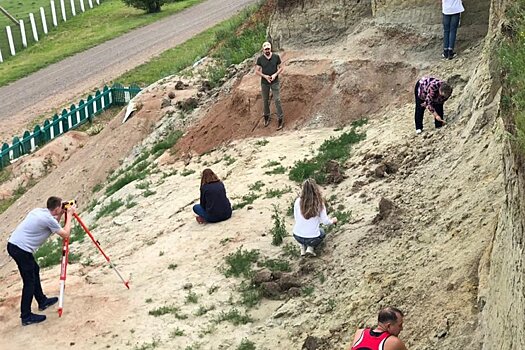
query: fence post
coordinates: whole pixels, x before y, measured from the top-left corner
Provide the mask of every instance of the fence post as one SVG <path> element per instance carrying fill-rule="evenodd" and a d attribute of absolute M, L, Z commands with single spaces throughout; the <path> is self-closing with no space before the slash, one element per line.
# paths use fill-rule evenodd
<path fill-rule="evenodd" d="M 12 56 L 16 56 L 14 55 L 16 54 L 15 49 L 12 34 L 11 28 L 10 26 L 6 26 L 6 29 L 9 46 L 10 52 Z"/>
<path fill-rule="evenodd" d="M 52 15 L 52 20 L 54 27 L 57 27 L 58 23 L 57 22 L 57 18 L 55 5 L 54 0 L 50 0 L 50 4 Z"/>
<path fill-rule="evenodd" d="M 62 15 L 63 21 L 66 22 L 67 20 L 67 19 L 64 0 L 60 0 L 60 4 Z"/>
<path fill-rule="evenodd" d="M 4 62 L 3 61 L 3 59 L 2 54 L 0 49 L 0 63 Z"/>
<path fill-rule="evenodd" d="M 88 1 L 89 6 L 92 10 L 93 6 L 92 0 L 88 0 Z"/>
<path fill-rule="evenodd" d="M 47 22 L 46 21 L 45 12 L 43 7 L 40 7 L 40 13 L 42 22 L 43 30 L 46 35 L 48 34 Z"/>
<path fill-rule="evenodd" d="M 21 33 L 22 44 L 24 48 L 27 48 L 27 39 L 25 29 L 25 25 L 23 20 L 21 20 L 19 21 L 20 25 L 20 29 Z"/>
<path fill-rule="evenodd" d="M 96 0 L 97 5 L 100 5 L 100 0 Z"/>
<path fill-rule="evenodd" d="M 39 41 L 38 34 L 34 17 L 33 13 L 29 13 L 30 19 L 34 40 L 38 42 Z"/>
<path fill-rule="evenodd" d="M 84 0 L 80 0 L 80 8 L 82 12 L 85 12 Z"/>
<path fill-rule="evenodd" d="M 71 9 L 73 17 L 74 16 L 76 16 L 75 0 L 74 2 L 74 0 L 70 0 Z"/>

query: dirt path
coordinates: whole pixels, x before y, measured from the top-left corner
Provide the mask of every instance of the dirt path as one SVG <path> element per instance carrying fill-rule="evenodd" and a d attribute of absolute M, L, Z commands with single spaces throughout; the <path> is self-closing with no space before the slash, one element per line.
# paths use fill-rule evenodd
<path fill-rule="evenodd" d="M 246 6 L 255 2 L 255 0 L 209 0 L 163 20 L 133 31 L 52 65 L 0 89 L 0 118 L 2 125 L 0 132 L 0 140 L 7 141 L 13 136 L 21 133 L 32 119 L 62 105 L 71 103 L 73 99 L 91 89 L 111 80 L 164 51 L 189 39 L 198 33 L 228 18 Z"/>

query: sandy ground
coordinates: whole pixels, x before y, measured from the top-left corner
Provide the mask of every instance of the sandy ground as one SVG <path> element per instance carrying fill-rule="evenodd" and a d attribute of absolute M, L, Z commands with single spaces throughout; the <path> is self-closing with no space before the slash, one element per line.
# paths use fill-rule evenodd
<path fill-rule="evenodd" d="M 0 338 L 9 349 L 66 347 L 78 349 L 237 349 L 245 337 L 259 349 L 347 349 L 356 327 L 373 324 L 378 307 L 391 304 L 406 310 L 405 328 L 401 336 L 411 350 L 480 348 L 478 332 L 480 261 L 490 245 L 503 195 L 501 172 L 502 126 L 497 123 L 478 123 L 461 95 L 480 57 L 481 45 L 474 38 L 458 60 L 447 62 L 437 60 L 434 46 L 407 59 L 401 55 L 381 55 L 389 44 L 404 53 L 423 39 L 414 35 L 410 41 L 381 36 L 382 27 L 371 26 L 339 43 L 310 53 L 284 52 L 288 67 L 282 83 L 286 123 L 284 131 L 261 127 L 257 78 L 242 68 L 217 96 L 212 93 L 192 115 L 183 120 L 176 109 L 158 107 L 178 78 L 170 78 L 144 95 L 142 109 L 124 125 L 115 119 L 99 134 L 80 142 L 81 146 L 0 216 L 4 224 L 3 241 L 29 209 L 39 205 L 51 194 L 80 199 L 80 214 L 125 277 L 131 276 L 131 290 L 125 288 L 88 240 L 70 247 L 82 257 L 79 263 L 69 265 L 64 316 L 59 320 L 54 308 L 45 312 L 50 320 L 35 326 L 20 328 L 18 307 L 21 283 L 15 266 L 3 250 L 0 254 Z M 287 174 L 268 174 L 270 161 L 289 169 L 298 161 L 315 154 L 323 141 L 351 130 L 350 122 L 367 116 L 369 122 L 357 130 L 366 133 L 366 138 L 354 147 L 345 165 L 345 181 L 322 188 L 332 210 L 351 211 L 350 220 L 330 233 L 325 247 L 316 259 L 283 258 L 283 248 L 271 245 L 272 214 L 276 205 L 290 233 L 294 220 L 284 214 L 300 190 L 298 184 L 289 180 Z M 284 292 L 274 300 L 264 299 L 253 309 L 240 303 L 240 278 L 226 277 L 221 271 L 226 256 L 240 249 L 258 249 L 262 257 L 288 259 L 301 292 L 294 296 Z M 444 78 L 453 78 L 457 89 L 447 106 L 450 124 L 435 132 L 427 116 L 425 132 L 417 138 L 413 129 L 411 87 L 419 74 L 439 71 Z M 198 199 L 199 172 L 209 166 L 222 178 L 234 205 L 251 191 L 258 196 L 252 204 L 236 211 L 230 220 L 218 224 L 198 225 L 190 208 Z M 147 182 L 132 182 L 110 197 L 90 190 L 118 168 L 128 166 L 139 154 L 170 131 L 187 127 L 176 158 L 168 152 L 153 161 Z M 42 270 L 43 289 L 51 296 L 58 292 L 59 266 Z M 235 309 L 249 314 L 254 321 L 240 326 L 217 321 L 221 314 Z M 95 219 L 102 206 L 119 199 L 138 203 L 128 209 L 125 205 L 111 216 Z M 177 307 L 179 311 L 156 317 L 148 313 L 162 306 Z M 371 43 L 363 52 L 348 54 L 345 48 L 361 42 Z M 184 97 L 197 94 L 197 87 L 190 82 Z M 270 189 L 286 192 L 279 198 L 268 196 Z M 99 203 L 89 212 L 84 209 L 92 198 Z M 258 180 L 265 185 L 259 190 L 249 190 Z M 385 91 L 394 91 L 395 99 L 382 96 Z M 295 243 L 289 235 L 284 243 Z M 195 293 L 196 303 L 187 301 Z M 377 104 L 368 106 L 375 95 Z"/>

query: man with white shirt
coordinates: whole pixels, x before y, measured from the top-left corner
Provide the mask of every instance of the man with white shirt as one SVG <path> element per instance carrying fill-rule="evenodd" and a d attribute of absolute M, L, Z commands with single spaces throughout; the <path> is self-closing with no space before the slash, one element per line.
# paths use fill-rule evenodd
<path fill-rule="evenodd" d="M 21 322 L 23 326 L 44 321 L 46 316 L 31 313 L 31 307 L 33 296 L 37 300 L 39 308 L 42 311 L 59 301 L 57 297 L 47 298 L 43 292 L 40 280 L 39 271 L 39 267 L 33 255 L 40 246 L 54 233 L 58 234 L 61 238 L 69 238 L 71 229 L 71 218 L 76 209 L 74 205 L 67 206 L 67 214 L 64 227 L 60 226 L 59 222 L 64 211 L 62 200 L 57 197 L 50 197 L 47 201 L 47 208 L 36 208 L 29 212 L 25 218 L 17 227 L 12 234 L 8 241 L 7 248 L 8 254 L 14 259 L 17 264 L 23 283 L 21 302 Z"/>

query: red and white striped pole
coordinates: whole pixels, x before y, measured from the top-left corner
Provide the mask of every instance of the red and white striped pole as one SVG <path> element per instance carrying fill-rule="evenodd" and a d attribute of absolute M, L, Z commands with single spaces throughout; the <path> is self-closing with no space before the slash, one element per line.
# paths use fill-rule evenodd
<path fill-rule="evenodd" d="M 58 314 L 60 318 L 63 311 L 63 306 L 65 287 L 66 276 L 68 260 L 69 250 L 69 238 L 63 239 L 62 252 L 61 262 L 60 285 L 60 292 L 59 297 Z M 67 218 L 67 213 L 66 216 Z"/>

